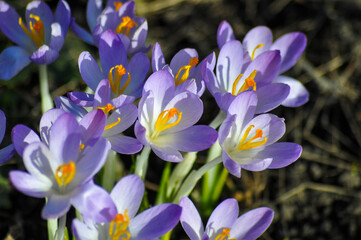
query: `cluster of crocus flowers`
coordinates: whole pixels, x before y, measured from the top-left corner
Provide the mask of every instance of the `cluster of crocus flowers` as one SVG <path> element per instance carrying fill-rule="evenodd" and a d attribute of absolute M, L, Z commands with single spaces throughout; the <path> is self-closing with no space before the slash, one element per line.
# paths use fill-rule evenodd
<path fill-rule="evenodd" d="M 51 63 L 59 56 L 59 52 L 63 45 L 70 23 L 70 9 L 66 1 L 60 0 L 58 4 L 54 16 L 47 4 L 41 1 L 33 1 L 27 5 L 25 19 L 21 18 L 15 10 L 4 1 L 0 1 L 0 30 L 11 40 L 18 46 L 12 46 L 4 50 L 0 56 L 0 79 L 8 80 L 14 76 L 31 62 L 39 64 L 47 64 Z"/>

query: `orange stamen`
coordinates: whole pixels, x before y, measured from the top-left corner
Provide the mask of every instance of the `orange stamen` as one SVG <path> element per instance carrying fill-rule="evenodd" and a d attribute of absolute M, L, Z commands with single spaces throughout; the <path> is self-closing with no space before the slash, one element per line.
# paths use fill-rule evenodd
<path fill-rule="evenodd" d="M 251 130 L 254 126 L 255 125 L 250 125 L 246 130 L 239 143 L 237 147 L 240 151 L 252 149 L 260 146 L 266 143 L 267 141 L 267 137 L 264 137 L 263 141 L 262 139 L 263 135 L 263 131 L 260 129 L 256 129 L 256 132 L 254 136 L 248 140 L 246 141 Z M 261 141 L 252 142 L 257 139 L 258 139 L 261 138 Z"/>
<path fill-rule="evenodd" d="M 126 72 L 126 69 L 121 65 L 115 65 L 117 66 L 113 67 L 109 70 L 108 77 L 109 83 L 113 93 L 118 96 L 119 95 L 123 93 L 127 87 L 131 79 L 131 76 L 129 72 L 128 73 L 128 77 L 122 88 L 120 90 L 120 82 L 124 74 L 125 76 Z M 113 72 L 114 68 L 116 71 L 114 71 L 114 78 L 113 76 Z"/>
<path fill-rule="evenodd" d="M 19 24 L 24 32 L 31 38 L 38 48 L 44 44 L 45 38 L 44 25 L 42 21 L 39 16 L 32 14 L 29 15 L 30 19 L 34 19 L 35 21 L 30 20 L 29 23 L 29 28 L 27 28 L 23 22 L 21 16 L 19 19 Z"/>
<path fill-rule="evenodd" d="M 252 62 L 254 60 L 255 52 L 256 50 L 264 46 L 264 44 L 260 44 L 256 46 L 253 51 L 251 57 Z"/>
<path fill-rule="evenodd" d="M 115 7 L 115 11 L 116 13 L 123 4 L 122 3 L 122 2 L 115 1 L 114 3 L 113 1 L 113 3 Z"/>
<path fill-rule="evenodd" d="M 129 217 L 127 213 L 127 209 L 126 208 L 124 214 L 122 214 L 118 213 L 115 217 L 110 223 L 109 228 L 109 236 L 111 236 L 111 240 L 118 240 L 123 235 L 122 240 L 126 240 L 130 239 L 131 236 L 127 229 L 129 225 L 129 221 L 130 221 Z"/>
<path fill-rule="evenodd" d="M 199 61 L 197 57 L 196 57 L 189 59 L 189 64 L 184 66 L 179 69 L 175 77 L 175 85 L 177 86 L 182 83 L 186 81 L 188 79 L 191 68 L 198 64 L 198 60 Z M 180 75 L 183 70 L 183 73 L 181 77 L 180 76 Z"/>
<path fill-rule="evenodd" d="M 160 113 L 155 124 L 155 130 L 151 136 L 151 138 L 155 138 L 158 137 L 159 133 L 176 125 L 181 121 L 182 113 L 183 112 L 179 112 L 176 108 L 171 108 L 171 109 L 163 111 Z M 176 114 L 179 117 L 173 123 L 169 123 L 170 120 L 175 117 Z"/>
<path fill-rule="evenodd" d="M 70 183 L 73 179 L 75 175 L 76 171 L 76 166 L 74 162 L 71 161 L 67 164 L 63 164 L 57 168 L 55 174 L 55 178 L 59 186 L 64 186 Z"/>
<path fill-rule="evenodd" d="M 119 33 L 124 34 L 129 37 L 130 31 L 133 27 L 137 27 L 138 25 L 137 23 L 128 16 L 122 18 L 122 21 L 115 30 L 115 33 Z"/>

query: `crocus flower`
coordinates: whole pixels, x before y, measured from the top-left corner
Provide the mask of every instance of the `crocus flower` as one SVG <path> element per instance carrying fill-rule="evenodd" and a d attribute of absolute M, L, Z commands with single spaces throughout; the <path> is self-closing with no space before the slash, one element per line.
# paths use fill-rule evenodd
<path fill-rule="evenodd" d="M 183 197 L 180 202 L 180 206 L 182 207 L 182 212 L 180 220 L 183 228 L 191 240 L 255 240 L 268 228 L 272 221 L 274 214 L 272 210 L 266 207 L 262 207 L 251 210 L 238 217 L 239 211 L 237 200 L 232 198 L 226 199 L 218 205 L 209 218 L 205 230 L 199 214 L 192 201 L 188 197 Z"/>
<path fill-rule="evenodd" d="M 111 145 L 103 138 L 97 138 L 95 143 L 91 140 L 93 135 L 98 135 L 98 129 L 97 124 L 105 124 L 104 114 L 93 116 L 101 118 L 99 120 L 87 121 L 79 124 L 73 115 L 69 113 L 64 113 L 58 117 L 50 129 L 48 146 L 42 142 L 34 142 L 27 145 L 23 152 L 23 156 L 24 164 L 28 172 L 16 170 L 10 172 L 10 179 L 15 188 L 27 195 L 40 198 L 46 197 L 48 200 L 42 211 L 42 218 L 57 218 L 64 215 L 69 209 L 71 205 L 78 209 L 84 216 L 99 221 L 108 221 L 115 213 L 115 206 L 106 191 L 93 183 L 92 178 L 101 168 L 106 160 L 107 155 Z M 88 139 L 92 146 L 87 148 L 82 142 L 83 139 Z M 86 134 L 81 133 L 86 129 Z"/>
<path fill-rule="evenodd" d="M 229 107 L 227 116 L 219 130 L 219 142 L 223 150 L 222 156 L 224 165 L 230 173 L 237 177 L 241 177 L 241 168 L 252 171 L 260 171 L 270 167 L 272 169 L 285 167 L 295 161 L 300 157 L 302 151 L 302 147 L 296 143 L 284 142 L 274 143 L 281 138 L 285 132 L 285 127 L 284 120 L 272 114 L 262 114 L 254 117 L 255 111 L 257 104 L 257 96 L 253 91 L 248 91 L 238 95 Z"/>
<path fill-rule="evenodd" d="M 151 147 L 155 154 L 164 160 L 174 162 L 182 161 L 183 157 L 179 151 L 194 152 L 206 149 L 212 145 L 217 140 L 217 133 L 212 127 L 200 125 L 193 126 L 200 118 L 203 112 L 203 106 L 202 102 L 198 96 L 188 91 L 177 93 L 173 77 L 167 70 L 161 70 L 152 74 L 145 83 L 143 94 L 139 104 L 138 116 L 138 120 L 135 125 L 135 133 L 137 138 L 143 145 Z"/>
<path fill-rule="evenodd" d="M 99 45 L 99 39 L 103 32 L 110 30 L 114 31 L 122 40 L 129 57 L 139 52 L 144 52 L 149 50 L 149 47 L 144 46 L 148 30 L 147 22 L 145 18 L 135 16 L 135 1 L 125 1 L 109 0 L 104 10 L 102 10 L 102 0 L 89 0 L 87 6 L 87 20 L 91 33 L 88 32 L 77 24 L 75 22 L 74 18 L 72 22 L 72 28 L 76 35 L 88 43 L 94 45 Z"/>
<path fill-rule="evenodd" d="M 250 30 L 243 39 L 244 55 L 244 62 L 246 63 L 251 61 L 264 52 L 271 50 L 280 50 L 281 62 L 278 73 L 281 74 L 291 68 L 295 64 L 302 54 L 306 46 L 307 38 L 302 32 L 294 32 L 283 35 L 274 42 L 273 41 L 272 33 L 270 29 L 264 26 L 259 26 Z M 279 76 L 272 82 L 282 83 L 287 84 L 290 88 L 290 92 L 286 99 L 282 103 L 282 105 L 290 107 L 297 107 L 307 102 L 308 100 L 309 94 L 306 88 L 297 80 L 287 76 Z M 235 39 L 232 29 L 228 22 L 224 21 L 219 26 L 217 34 L 217 40 L 219 48 L 223 48 L 224 44 Z"/>
<path fill-rule="evenodd" d="M 7 161 L 15 154 L 15 150 L 13 145 L 12 144 L 2 149 L 0 149 L 0 164 L 1 164 Z M 0 112 L 0 143 L 1 143 L 3 139 L 5 134 L 6 124 L 6 118 L 4 113 L 1 109 Z"/>
<path fill-rule="evenodd" d="M 82 52 L 79 58 L 78 62 L 80 73 L 83 79 L 90 88 L 95 91 L 100 81 L 105 78 L 108 79 L 112 90 L 112 96 L 115 97 L 124 94 L 129 96 L 140 97 L 142 92 L 143 83 L 149 70 L 150 64 L 149 60 L 144 53 L 138 53 L 133 56 L 128 65 L 126 52 L 123 44 L 119 36 L 110 30 L 105 32 L 102 35 L 99 41 L 99 53 L 102 69 L 101 71 L 98 64 L 94 59 L 89 52 Z"/>
<path fill-rule="evenodd" d="M 141 179 L 135 175 L 129 175 L 122 178 L 114 187 L 110 195 L 117 208 L 117 213 L 111 221 L 99 223 L 85 219 L 85 222 L 75 219 L 72 224 L 72 229 L 76 238 L 80 240 L 102 240 L 106 239 L 117 240 L 139 240 L 143 239 L 154 240 L 163 235 L 173 228 L 178 223 L 182 208 L 175 204 L 162 204 L 146 210 L 136 215 L 142 201 L 144 190 L 144 185 Z"/>
<path fill-rule="evenodd" d="M 18 46 L 12 46 L 4 50 L 0 56 L 0 78 L 6 80 L 10 79 L 14 76 L 32 61 L 38 64 L 47 64 L 51 63 L 58 57 L 60 49 L 62 48 L 66 34 L 68 30 L 70 22 L 70 8 L 65 0 L 59 1 L 54 17 L 47 4 L 41 1 L 33 1 L 28 4 L 26 9 L 25 22 L 13 8 L 4 1 L 0 1 L 0 28 L 3 33 Z"/>
<path fill-rule="evenodd" d="M 239 41 L 233 40 L 224 44 L 220 51 L 217 61 L 216 70 L 216 76 L 213 71 L 215 65 L 215 61 L 206 62 L 203 66 L 203 76 L 206 82 L 207 87 L 215 98 L 219 107 L 222 111 L 226 112 L 230 104 L 239 93 L 249 90 L 255 91 L 258 98 L 258 103 L 256 113 L 261 113 L 269 111 L 280 105 L 289 94 L 289 86 L 285 84 L 273 82 L 277 75 L 279 70 L 281 58 L 278 50 L 268 51 L 263 53 L 258 56 L 249 64 L 244 63 L 242 44 Z M 215 57 L 214 52 L 211 56 Z"/>
<path fill-rule="evenodd" d="M 189 48 L 183 49 L 177 52 L 171 60 L 170 65 L 166 64 L 164 56 L 159 43 L 156 43 L 153 48 L 152 57 L 152 66 L 153 72 L 164 69 L 169 71 L 174 77 L 176 86 L 182 90 L 186 89 L 200 96 L 202 95 L 205 89 L 204 81 L 202 75 L 202 68 L 203 64 L 207 61 L 213 60 L 212 56 L 205 59 L 198 65 L 198 54 L 196 50 Z"/>

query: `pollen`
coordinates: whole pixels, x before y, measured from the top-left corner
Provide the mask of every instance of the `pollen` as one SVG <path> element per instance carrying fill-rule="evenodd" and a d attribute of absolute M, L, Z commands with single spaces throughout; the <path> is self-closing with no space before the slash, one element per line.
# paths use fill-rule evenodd
<path fill-rule="evenodd" d="M 229 228 L 225 228 L 221 231 L 223 232 L 218 235 L 217 236 L 215 239 L 216 240 L 228 240 L 226 239 L 231 240 L 237 240 L 235 239 L 228 239 L 230 236 L 230 230 Z"/>
<path fill-rule="evenodd" d="M 101 110 L 107 115 L 110 111 L 115 109 L 115 108 L 112 104 L 108 103 L 107 105 L 101 107 L 97 107 L 96 109 L 100 109 Z"/>
<path fill-rule="evenodd" d="M 126 69 L 121 65 L 116 65 L 109 70 L 108 77 L 109 82 L 111 89 L 114 94 L 114 95 L 118 96 L 123 93 L 126 89 L 131 79 L 131 76 L 129 72 L 128 73 L 128 77 L 121 89 L 120 86 L 120 84 L 123 76 L 127 73 Z M 114 71 L 114 75 L 113 73 Z"/>
<path fill-rule="evenodd" d="M 182 83 L 186 81 L 188 79 L 190 72 L 191 68 L 192 68 L 196 65 L 197 65 L 199 61 L 197 57 L 196 57 L 189 59 L 189 64 L 184 66 L 179 69 L 175 77 L 175 85 L 177 86 Z M 180 74 L 183 73 L 182 75 Z"/>
<path fill-rule="evenodd" d="M 124 34 L 127 36 L 131 35 L 130 34 L 130 30 L 133 28 L 138 26 L 138 24 L 128 16 L 126 16 L 122 18 L 122 21 L 115 30 L 115 33 L 119 33 Z"/>
<path fill-rule="evenodd" d="M 267 137 L 263 137 L 263 131 L 260 129 L 256 129 L 256 132 L 254 136 L 250 138 L 249 139 L 249 135 L 252 129 L 252 128 L 256 127 L 254 125 L 250 125 L 246 130 L 239 143 L 237 147 L 240 151 L 252 149 L 257 147 L 261 146 L 267 142 Z"/>
<path fill-rule="evenodd" d="M 256 92 L 256 83 L 254 79 L 256 77 L 257 71 L 258 70 L 254 70 L 245 80 L 241 87 L 237 92 L 237 87 L 240 79 L 243 75 L 244 74 L 239 74 L 237 78 L 235 80 L 232 86 L 232 95 L 236 96 L 242 92 L 248 90 L 251 86 L 254 92 L 255 90 Z"/>
<path fill-rule="evenodd" d="M 19 19 L 19 24 L 22 29 L 33 41 L 36 45 L 38 47 L 42 46 L 44 44 L 45 38 L 44 25 L 42 21 L 39 16 L 32 14 L 30 14 L 29 17 L 30 18 L 29 23 L 29 27 L 26 27 L 24 23 L 23 22 L 21 16 Z"/>
<path fill-rule="evenodd" d="M 72 161 L 71 161 L 67 164 L 63 164 L 58 167 L 55 172 L 55 178 L 57 182 L 60 187 L 65 186 L 70 183 L 73 179 L 75 175 L 76 171 L 76 166 L 74 162 Z"/>
<path fill-rule="evenodd" d="M 129 225 L 130 220 L 128 214 L 127 215 L 127 210 L 126 208 L 124 214 L 122 214 L 118 213 L 115 217 L 110 223 L 109 228 L 109 236 L 111 237 L 110 240 L 117 240 L 121 238 L 123 240 L 129 240 L 131 236 L 127 229 Z"/>
<path fill-rule="evenodd" d="M 155 130 L 151 136 L 153 139 L 159 136 L 160 132 L 175 126 L 181 121 L 182 116 L 182 112 L 179 112 L 179 110 L 175 108 L 171 108 L 171 109 L 163 111 L 160 113 L 155 124 Z M 177 115 L 177 119 L 176 117 Z"/>

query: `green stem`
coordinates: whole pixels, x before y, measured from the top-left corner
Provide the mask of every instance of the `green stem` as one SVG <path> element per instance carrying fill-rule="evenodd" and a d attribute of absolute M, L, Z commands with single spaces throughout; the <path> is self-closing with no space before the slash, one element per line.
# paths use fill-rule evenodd
<path fill-rule="evenodd" d="M 142 180 L 144 180 L 148 165 L 148 160 L 151 149 L 150 147 L 144 146 L 144 147 L 140 155 L 138 155 L 136 162 L 135 174 L 139 176 Z"/>
<path fill-rule="evenodd" d="M 165 168 L 164 168 L 162 176 L 158 193 L 156 199 L 155 204 L 158 205 L 163 203 L 166 202 L 167 196 L 167 187 L 170 174 L 171 170 L 171 163 L 169 162 L 167 162 Z"/>
<path fill-rule="evenodd" d="M 215 118 L 209 125 L 211 127 L 215 129 L 217 129 L 219 127 L 226 117 L 226 113 L 221 110 L 220 110 L 216 117 Z"/>
<path fill-rule="evenodd" d="M 66 214 L 60 218 L 59 221 L 59 225 L 57 231 L 56 229 L 55 240 L 64 240 L 65 232 L 66 218 Z"/>
<path fill-rule="evenodd" d="M 114 185 L 115 181 L 115 172 L 116 156 L 116 152 L 112 150 L 110 150 L 107 160 L 104 167 L 104 170 L 102 178 L 102 186 L 109 192 L 110 192 Z"/>
<path fill-rule="evenodd" d="M 53 108 L 53 102 L 51 96 L 49 92 L 48 82 L 47 69 L 47 65 L 39 65 L 39 73 L 40 89 L 41 101 L 42 113 L 44 113 L 48 110 Z"/>
<path fill-rule="evenodd" d="M 192 171 L 185 180 L 179 191 L 173 201 L 175 203 L 179 203 L 180 199 L 185 196 L 188 196 L 195 186 L 201 177 L 208 171 L 222 162 L 222 157 L 220 156 L 207 163 L 200 168 L 196 171 Z"/>
<path fill-rule="evenodd" d="M 211 198 L 211 204 L 214 204 L 219 198 L 224 186 L 228 176 L 228 171 L 224 166 L 217 182 L 218 183 L 214 185 L 213 195 L 212 193 Z"/>
<path fill-rule="evenodd" d="M 160 238 L 163 240 L 170 240 L 171 235 L 172 231 L 172 230 L 168 232 L 163 236 Z"/>
<path fill-rule="evenodd" d="M 56 218 L 54 219 L 48 219 L 47 222 L 48 236 L 48 240 L 54 240 L 55 234 L 58 227 L 58 219 Z M 46 203 L 48 200 L 46 197 L 45 199 Z"/>

